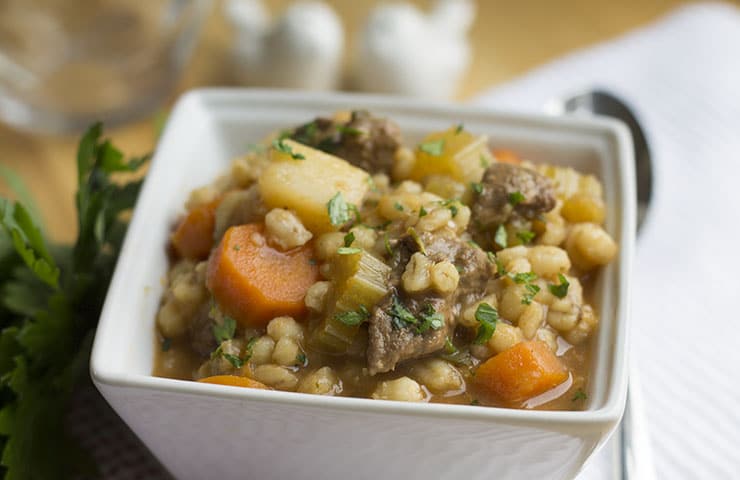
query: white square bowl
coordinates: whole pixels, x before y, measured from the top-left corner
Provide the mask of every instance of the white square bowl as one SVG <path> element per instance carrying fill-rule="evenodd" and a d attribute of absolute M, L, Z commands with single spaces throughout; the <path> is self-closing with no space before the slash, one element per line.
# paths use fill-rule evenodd
<path fill-rule="evenodd" d="M 634 245 L 635 201 L 632 145 L 628 130 L 618 122 L 601 119 L 576 119 L 501 113 L 453 105 L 436 105 L 389 97 L 236 89 L 211 89 L 192 91 L 181 98 L 170 117 L 139 199 L 102 312 L 91 359 L 91 374 L 97 387 L 120 416 L 178 479 L 256 479 L 313 478 L 334 479 L 431 478 L 506 479 L 511 478 L 562 479 L 574 477 L 594 451 L 605 442 L 623 414 L 627 385 L 626 356 L 630 269 Z M 489 135 L 491 144 L 516 150 L 534 161 L 567 165 L 596 174 L 604 183 L 608 214 L 605 226 L 621 246 L 617 260 L 601 272 L 595 289 L 601 322 L 595 344 L 587 411 L 531 411 L 459 405 L 413 404 L 238 388 L 152 377 L 155 342 L 154 318 L 159 305 L 168 264 L 165 249 L 171 229 L 191 189 L 210 182 L 253 142 L 269 133 L 341 109 L 366 109 L 399 122 L 408 143 L 417 141 L 425 134 L 463 121 L 468 130 Z"/>

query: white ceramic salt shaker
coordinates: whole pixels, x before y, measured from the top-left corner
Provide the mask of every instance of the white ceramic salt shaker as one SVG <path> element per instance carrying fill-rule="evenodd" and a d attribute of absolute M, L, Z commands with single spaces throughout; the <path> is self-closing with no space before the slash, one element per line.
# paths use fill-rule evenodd
<path fill-rule="evenodd" d="M 325 2 L 303 1 L 294 3 L 278 18 L 273 21 L 260 0 L 229 0 L 225 9 L 225 13 L 236 29 L 235 59 L 237 72 L 244 82 L 251 85 L 319 90 L 331 89 L 337 86 L 344 39 L 341 23 L 335 12 Z"/>
<path fill-rule="evenodd" d="M 430 12 L 426 13 L 407 3 L 388 4 L 377 7 L 371 14 L 358 41 L 354 59 L 353 80 L 358 88 L 368 91 L 391 93 L 430 98 L 448 98 L 454 95 L 461 79 L 470 63 L 471 51 L 467 35 L 475 15 L 475 6 L 471 0 L 438 0 Z"/>

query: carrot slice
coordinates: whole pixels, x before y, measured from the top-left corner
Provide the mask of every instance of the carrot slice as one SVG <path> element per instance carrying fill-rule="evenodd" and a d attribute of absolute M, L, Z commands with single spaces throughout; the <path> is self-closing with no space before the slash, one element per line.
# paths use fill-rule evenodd
<path fill-rule="evenodd" d="M 255 380 L 245 377 L 233 375 L 217 375 L 204 378 L 198 380 L 197 382 L 232 386 L 261 389 L 270 389 L 267 386 Z"/>
<path fill-rule="evenodd" d="M 510 150 L 502 149 L 495 149 L 491 151 L 498 162 L 507 163 L 517 165 L 521 164 L 521 158 L 514 152 Z"/>
<path fill-rule="evenodd" d="M 235 226 L 228 229 L 217 248 L 212 254 L 208 264 L 206 284 L 224 313 L 233 317 L 241 327 L 263 327 L 275 316 L 288 315 L 299 319 L 307 312 L 304 301 L 306 290 L 318 280 L 319 271 L 313 260 L 313 250 L 310 243 L 284 252 L 273 248 L 267 244 L 264 234 L 264 225 L 260 223 Z"/>
<path fill-rule="evenodd" d="M 475 373 L 474 383 L 481 392 L 501 401 L 512 404 L 524 401 L 547 391 L 567 380 L 568 372 L 561 362 L 543 341 L 528 341 L 519 343 L 489 359 L 480 366 Z"/>
<path fill-rule="evenodd" d="M 174 248 L 178 255 L 185 258 L 199 260 L 207 257 L 212 247 L 215 225 L 215 211 L 220 200 L 215 200 L 209 203 L 195 207 L 189 211 L 179 224 L 171 236 L 171 241 Z"/>

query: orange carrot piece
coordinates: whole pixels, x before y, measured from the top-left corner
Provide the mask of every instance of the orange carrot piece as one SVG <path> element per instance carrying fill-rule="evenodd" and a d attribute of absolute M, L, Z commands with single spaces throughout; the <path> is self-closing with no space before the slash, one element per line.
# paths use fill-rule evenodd
<path fill-rule="evenodd" d="M 260 389 L 270 389 L 267 386 L 255 380 L 245 377 L 233 375 L 217 375 L 204 378 L 198 380 L 197 382 L 224 385 Z"/>
<path fill-rule="evenodd" d="M 304 299 L 307 289 L 318 280 L 319 270 L 312 258 L 313 250 L 310 243 L 284 252 L 275 249 L 267 244 L 264 234 L 264 225 L 260 223 L 235 226 L 228 229 L 217 248 L 210 257 L 207 272 L 206 285 L 225 314 L 233 317 L 241 327 L 263 327 L 275 316 L 288 315 L 298 319 L 306 314 Z"/>
<path fill-rule="evenodd" d="M 502 149 L 494 149 L 492 152 L 495 158 L 498 162 L 507 163 L 517 165 L 521 164 L 521 158 L 514 152 L 510 150 Z"/>
<path fill-rule="evenodd" d="M 192 208 L 179 224 L 171 236 L 171 241 L 174 248 L 178 255 L 185 258 L 198 260 L 207 258 L 213 245 L 213 240 L 215 225 L 215 211 L 218 205 L 218 199 L 209 203 Z"/>
<path fill-rule="evenodd" d="M 489 359 L 480 366 L 475 373 L 474 383 L 481 392 L 501 401 L 512 404 L 524 401 L 547 391 L 567 380 L 568 372 L 561 362 L 543 341 L 526 341 L 517 344 Z"/>

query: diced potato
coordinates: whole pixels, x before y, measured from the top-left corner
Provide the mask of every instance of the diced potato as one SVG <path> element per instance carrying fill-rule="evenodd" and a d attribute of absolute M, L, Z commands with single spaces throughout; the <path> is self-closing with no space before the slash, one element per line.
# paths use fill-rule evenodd
<path fill-rule="evenodd" d="M 286 139 L 282 143 L 291 149 L 294 156 L 303 155 L 304 159 L 294 159 L 291 154 L 271 149 L 271 163 L 265 170 L 259 181 L 260 193 L 265 204 L 270 208 L 282 208 L 294 210 L 305 226 L 315 234 L 336 230 L 340 227 L 332 225 L 329 218 L 327 204 L 337 193 L 341 193 L 345 202 L 358 205 L 362 202 L 369 185 L 367 173 L 339 158 L 290 140 Z"/>
<path fill-rule="evenodd" d="M 486 165 L 492 163 L 492 157 L 488 148 L 486 136 L 475 136 L 463 130 L 453 127 L 448 130 L 431 134 L 424 139 L 416 151 L 416 160 L 410 174 L 410 178 L 420 182 L 430 175 L 446 175 L 466 185 L 471 182 L 480 182 Z M 424 144 L 434 148 L 423 148 Z"/>

